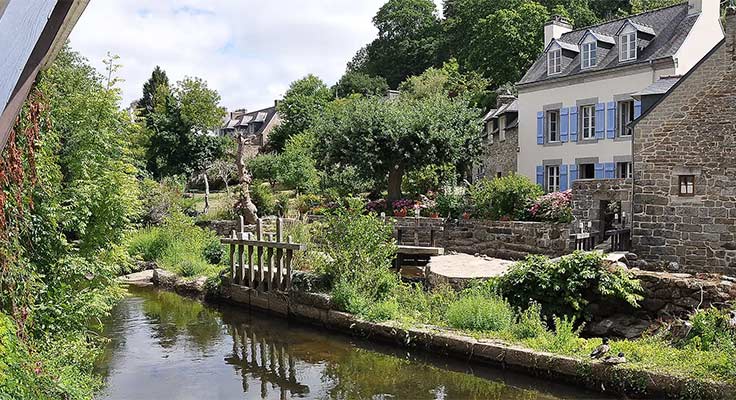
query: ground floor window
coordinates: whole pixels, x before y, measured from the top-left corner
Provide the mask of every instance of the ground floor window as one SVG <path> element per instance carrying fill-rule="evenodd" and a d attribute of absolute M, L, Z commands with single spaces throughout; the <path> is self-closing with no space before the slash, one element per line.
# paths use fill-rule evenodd
<path fill-rule="evenodd" d="M 695 194 L 694 186 L 695 180 L 695 175 L 680 175 L 679 178 L 679 196 L 694 196 Z"/>
<path fill-rule="evenodd" d="M 595 164 L 591 163 L 587 163 L 589 164 L 579 164 L 579 179 L 595 179 Z"/>
<path fill-rule="evenodd" d="M 621 178 L 626 179 L 631 178 L 633 174 L 632 163 L 630 162 L 620 162 L 618 163 L 617 164 L 617 178 Z"/>
<path fill-rule="evenodd" d="M 560 190 L 560 166 L 546 166 L 546 185 L 545 189 L 548 193 L 557 192 Z"/>

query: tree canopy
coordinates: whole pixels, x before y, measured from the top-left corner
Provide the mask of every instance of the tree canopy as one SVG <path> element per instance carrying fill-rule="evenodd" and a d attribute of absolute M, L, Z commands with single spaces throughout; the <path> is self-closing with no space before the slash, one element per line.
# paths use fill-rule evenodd
<path fill-rule="evenodd" d="M 428 164 L 461 163 L 476 158 L 480 147 L 480 123 L 478 119 L 478 110 L 470 107 L 464 99 L 451 99 L 439 93 L 423 99 L 404 98 L 389 100 L 378 98 L 356 98 L 337 101 L 329 107 L 315 129 L 319 136 L 316 146 L 317 158 L 323 168 L 330 165 L 352 166 L 365 178 L 384 182 L 388 179 L 388 198 L 394 200 L 401 196 L 401 182 L 405 172 Z"/>

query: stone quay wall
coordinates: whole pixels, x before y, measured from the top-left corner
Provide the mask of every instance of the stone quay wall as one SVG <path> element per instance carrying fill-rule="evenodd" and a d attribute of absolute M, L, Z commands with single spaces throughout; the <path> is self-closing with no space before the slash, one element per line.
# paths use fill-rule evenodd
<path fill-rule="evenodd" d="M 471 254 L 480 254 L 502 259 L 519 260 L 531 254 L 538 254 L 556 257 L 569 253 L 570 245 L 570 224 L 535 222 L 471 220 L 446 221 L 442 219 L 422 218 L 396 218 L 396 226 L 403 228 L 402 239 L 402 244 L 413 244 L 414 232 L 418 226 L 420 235 L 419 239 L 420 245 L 427 245 L 429 241 L 429 227 L 437 228 L 442 227 L 443 231 L 436 233 L 436 245 L 448 251 Z"/>

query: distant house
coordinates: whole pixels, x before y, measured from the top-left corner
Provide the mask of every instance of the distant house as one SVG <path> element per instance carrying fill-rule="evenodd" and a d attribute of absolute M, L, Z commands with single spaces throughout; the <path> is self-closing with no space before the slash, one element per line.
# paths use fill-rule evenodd
<path fill-rule="evenodd" d="M 634 162 L 632 239 L 634 250 L 644 261 L 672 270 L 694 270 L 700 272 L 736 273 L 736 9 L 728 8 L 725 22 L 726 36 L 708 55 L 679 80 L 663 96 L 655 90 L 645 91 L 639 95 L 643 104 L 656 100 L 633 125 L 633 158 Z M 660 97 L 647 100 L 651 96 Z"/>
<path fill-rule="evenodd" d="M 719 22 L 720 14 L 719 0 L 692 0 L 683 3 L 575 30 L 564 19 L 557 17 L 545 25 L 545 50 L 517 85 L 518 91 L 519 144 L 518 172 L 537 182 L 548 192 L 570 189 L 574 180 L 582 179 L 630 178 L 632 173 L 632 136 L 628 125 L 642 113 L 642 100 L 635 95 L 649 88 L 652 99 L 666 91 L 666 86 L 675 83 L 676 76 L 685 74 L 722 40 L 723 32 Z"/>
<path fill-rule="evenodd" d="M 270 132 L 281 122 L 276 107 L 277 103 L 272 107 L 250 112 L 243 109 L 230 112 L 219 131 L 219 136 L 225 136 L 236 137 L 240 135 L 244 135 L 248 145 L 247 156 L 251 157 L 257 154 L 268 145 L 268 140 Z"/>
<path fill-rule="evenodd" d="M 473 181 L 484 178 L 492 178 L 505 176 L 516 172 L 517 168 L 518 134 L 518 102 L 515 96 L 508 94 L 500 94 L 497 99 L 496 108 L 489 111 L 484 118 L 483 147 L 483 154 L 479 163 L 473 168 Z"/>

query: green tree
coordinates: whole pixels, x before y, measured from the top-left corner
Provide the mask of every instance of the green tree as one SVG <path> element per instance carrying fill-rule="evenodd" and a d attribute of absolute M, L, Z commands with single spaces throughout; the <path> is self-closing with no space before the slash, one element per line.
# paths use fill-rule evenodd
<path fill-rule="evenodd" d="M 440 68 L 430 67 L 420 75 L 410 77 L 399 86 L 402 95 L 417 99 L 430 97 L 436 94 L 441 94 L 452 98 L 460 96 L 468 97 L 474 107 L 485 108 L 489 105 L 495 94 L 489 90 L 491 82 L 474 72 L 461 73 L 457 59 L 450 59 Z"/>
<path fill-rule="evenodd" d="M 631 8 L 631 13 L 634 14 L 640 13 L 651 10 L 666 7 L 683 2 L 680 0 L 630 0 Z"/>
<path fill-rule="evenodd" d="M 224 107 L 219 106 L 221 98 L 218 92 L 212 89 L 209 89 L 206 82 L 200 78 L 194 77 L 185 77 L 184 80 L 178 82 L 174 92 L 174 96 L 177 100 L 181 122 L 186 126 L 195 131 L 205 133 L 213 130 L 219 127 L 222 123 L 225 113 Z"/>
<path fill-rule="evenodd" d="M 496 83 L 516 82 L 522 77 L 526 70 L 537 58 L 543 49 L 543 27 L 550 17 L 549 11 L 538 3 L 531 1 L 524 1 L 514 9 L 502 9 L 479 21 L 474 36 L 471 40 L 466 67 L 482 74 Z"/>
<path fill-rule="evenodd" d="M 441 27 L 435 4 L 432 0 L 390 0 L 380 8 L 373 21 L 379 32 L 378 37 L 365 48 L 360 50 L 350 65 L 356 71 L 363 72 L 370 75 L 384 77 L 391 88 L 395 88 L 409 76 L 418 75 L 427 68 L 438 63 L 441 39 Z"/>
<path fill-rule="evenodd" d="M 359 94 L 367 96 L 376 95 L 383 95 L 388 91 L 389 87 L 387 82 L 383 77 L 371 76 L 361 72 L 348 70 L 340 79 L 333 89 L 337 96 L 338 97 L 346 97 L 352 94 Z"/>
<path fill-rule="evenodd" d="M 391 201 L 400 198 L 402 180 L 405 172 L 427 164 L 462 163 L 477 157 L 480 147 L 480 123 L 477 110 L 469 106 L 465 99 L 450 99 L 442 95 L 435 95 L 425 99 L 419 100 L 409 98 L 390 100 L 375 98 L 362 98 L 346 100 L 333 103 L 315 130 L 319 135 L 316 148 L 317 158 L 323 166 L 336 164 L 355 167 L 363 176 L 380 182 L 388 180 L 388 194 Z"/>
<path fill-rule="evenodd" d="M 309 129 L 320 116 L 325 106 L 329 103 L 333 96 L 330 90 L 320 78 L 311 74 L 292 83 L 283 100 L 276 105 L 281 119 L 281 124 L 273 130 L 269 137 L 269 145 L 273 150 L 282 151 L 288 139 L 297 134 L 304 132 Z"/>
<path fill-rule="evenodd" d="M 138 106 L 139 114 L 149 128 L 153 128 L 153 122 L 151 115 L 159 104 L 162 104 L 168 94 L 169 80 L 165 71 L 158 66 L 156 66 L 153 71 L 151 77 L 143 86 L 143 96 L 138 102 Z"/>

